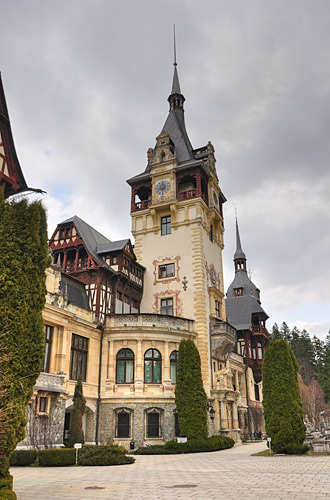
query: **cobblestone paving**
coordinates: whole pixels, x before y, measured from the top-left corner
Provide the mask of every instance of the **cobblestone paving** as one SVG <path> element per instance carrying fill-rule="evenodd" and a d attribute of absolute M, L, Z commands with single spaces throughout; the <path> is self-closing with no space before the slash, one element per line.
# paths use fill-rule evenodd
<path fill-rule="evenodd" d="M 283 456 L 273 457 L 255 457 L 250 455 L 266 448 L 264 442 L 241 446 L 218 452 L 181 455 L 137 456 L 135 464 L 123 466 L 103 467 L 22 468 L 14 467 L 11 471 L 14 476 L 14 487 L 19 500 L 105 500 L 169 500 L 174 499 L 205 500 L 308 500 L 323 500 L 330 497 L 330 456 L 308 457 Z"/>

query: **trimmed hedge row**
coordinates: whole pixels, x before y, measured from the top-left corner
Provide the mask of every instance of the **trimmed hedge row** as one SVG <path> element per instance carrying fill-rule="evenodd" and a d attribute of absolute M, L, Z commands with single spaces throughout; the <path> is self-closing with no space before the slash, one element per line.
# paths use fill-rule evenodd
<path fill-rule="evenodd" d="M 38 460 L 40 466 L 70 466 L 76 464 L 76 450 L 72 448 L 57 448 L 59 449 L 31 450 L 16 450 L 12 455 L 10 464 L 18 466 L 23 465 L 30 465 L 34 463 Z M 99 465 L 120 465 L 132 463 L 135 461 L 133 457 L 126 456 L 126 450 L 122 447 L 114 445 L 108 446 L 102 446 L 86 445 L 78 451 L 78 465 L 86 465 L 90 466 Z M 11 487 L 9 485 L 5 487 Z"/>
<path fill-rule="evenodd" d="M 76 461 L 76 450 L 72 448 L 61 448 L 57 449 L 46 449 L 38 451 L 38 458 L 40 466 L 66 466 L 75 465 Z"/>
<path fill-rule="evenodd" d="M 38 454 L 38 450 L 16 450 L 11 454 L 10 459 L 10 466 L 28 466 L 36 462 Z"/>
<path fill-rule="evenodd" d="M 135 454 L 142 455 L 167 454 L 186 453 L 208 452 L 216 451 L 233 447 L 235 443 L 232 439 L 226 436 L 219 435 L 215 435 L 205 439 L 193 439 L 189 440 L 185 443 L 179 443 L 175 440 L 167 442 L 164 446 L 159 445 L 143 447 L 136 450 Z"/>

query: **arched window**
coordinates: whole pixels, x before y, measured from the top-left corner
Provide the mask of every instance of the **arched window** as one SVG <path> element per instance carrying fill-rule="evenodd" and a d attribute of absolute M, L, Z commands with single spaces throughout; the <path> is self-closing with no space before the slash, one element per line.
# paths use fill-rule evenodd
<path fill-rule="evenodd" d="M 146 428 L 147 426 L 146 433 L 148 438 L 158 438 L 160 435 L 160 415 L 158 411 L 154 410 L 151 411 L 147 413 L 147 417 Z"/>
<path fill-rule="evenodd" d="M 117 352 L 116 363 L 116 383 L 119 384 L 121 383 L 126 384 L 134 382 L 134 353 L 130 350 L 132 349 L 124 348 Z"/>
<path fill-rule="evenodd" d="M 176 350 L 172 352 L 170 356 L 170 375 L 172 384 L 176 384 L 177 376 L 177 369 L 178 351 Z"/>
<path fill-rule="evenodd" d="M 116 417 L 117 417 L 116 428 L 116 437 L 121 438 L 129 438 L 130 436 L 130 412 L 123 409 L 119 411 L 118 410 Z"/>
<path fill-rule="evenodd" d="M 161 356 L 160 352 L 156 349 L 151 348 L 145 352 L 144 361 L 144 383 L 161 383 Z"/>

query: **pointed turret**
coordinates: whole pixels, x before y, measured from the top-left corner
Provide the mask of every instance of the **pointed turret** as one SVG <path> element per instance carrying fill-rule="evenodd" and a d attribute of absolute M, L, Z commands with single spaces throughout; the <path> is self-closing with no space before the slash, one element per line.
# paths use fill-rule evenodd
<path fill-rule="evenodd" d="M 237 219 L 236 217 L 236 251 L 234 255 L 235 271 L 236 272 L 240 270 L 242 270 L 246 271 L 246 258 L 245 254 L 242 249 Z"/>
<path fill-rule="evenodd" d="M 177 64 L 175 61 L 174 66 L 174 73 L 171 93 L 168 98 L 168 101 L 170 105 L 170 111 L 161 133 L 168 134 L 173 143 L 175 148 L 177 158 L 180 163 L 188 160 L 193 159 L 193 149 L 186 130 L 184 115 L 184 110 L 183 106 L 185 99 L 181 92 L 178 75 Z"/>

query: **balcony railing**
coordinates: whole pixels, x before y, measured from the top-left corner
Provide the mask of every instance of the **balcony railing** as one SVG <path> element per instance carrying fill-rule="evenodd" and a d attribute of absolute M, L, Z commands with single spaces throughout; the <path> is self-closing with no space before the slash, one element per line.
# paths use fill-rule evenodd
<path fill-rule="evenodd" d="M 136 202 L 134 204 L 134 210 L 143 210 L 148 208 L 151 203 L 151 200 L 146 200 L 142 201 Z"/>
<path fill-rule="evenodd" d="M 196 189 L 192 190 L 191 190 L 180 193 L 177 194 L 177 198 L 179 201 L 196 197 Z"/>
<path fill-rule="evenodd" d="M 194 321 L 189 319 L 157 314 L 143 314 L 134 313 L 130 314 L 121 314 L 111 315 L 107 317 L 107 326 L 115 328 L 131 328 L 135 327 L 142 328 L 151 327 L 163 328 L 167 330 L 183 330 L 188 331 L 193 334 L 194 330 Z"/>

